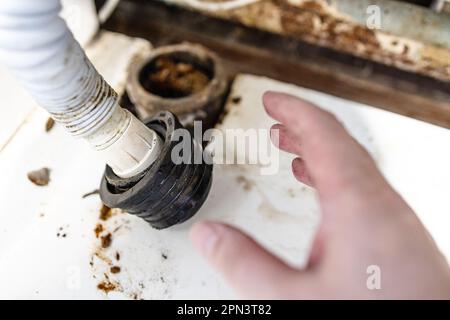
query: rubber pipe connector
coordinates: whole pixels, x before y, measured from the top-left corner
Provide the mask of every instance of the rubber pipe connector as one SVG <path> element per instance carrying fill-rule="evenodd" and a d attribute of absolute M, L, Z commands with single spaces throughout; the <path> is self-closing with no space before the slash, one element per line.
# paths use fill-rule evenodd
<path fill-rule="evenodd" d="M 175 130 L 183 127 L 172 113 L 165 111 L 158 114 L 145 122 L 147 126 L 155 131 L 163 141 L 160 155 L 152 165 L 145 171 L 131 178 L 121 178 L 116 175 L 111 168 L 107 165 L 100 187 L 100 196 L 104 204 L 112 208 L 119 208 L 127 212 L 138 216 L 144 219 L 153 227 L 157 229 L 163 229 L 184 222 L 193 216 L 200 208 L 206 199 L 211 188 L 213 165 L 202 162 L 201 164 L 187 163 L 175 164 L 172 158 L 172 150 L 180 142 L 172 140 Z M 201 152 L 201 145 L 191 139 L 190 145 L 192 163 L 194 158 L 194 152 Z"/>

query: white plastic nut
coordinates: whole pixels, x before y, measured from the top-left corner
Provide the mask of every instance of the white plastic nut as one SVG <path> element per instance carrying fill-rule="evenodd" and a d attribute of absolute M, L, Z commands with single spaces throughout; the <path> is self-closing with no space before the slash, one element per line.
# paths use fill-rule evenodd
<path fill-rule="evenodd" d="M 128 111 L 122 108 L 118 107 L 108 122 L 96 132 L 86 138 L 90 143 L 100 154 L 117 175 L 123 178 L 129 178 L 141 172 L 146 169 L 153 163 L 160 153 L 162 142 L 161 138 L 152 130 L 147 127 L 133 115 Z"/>

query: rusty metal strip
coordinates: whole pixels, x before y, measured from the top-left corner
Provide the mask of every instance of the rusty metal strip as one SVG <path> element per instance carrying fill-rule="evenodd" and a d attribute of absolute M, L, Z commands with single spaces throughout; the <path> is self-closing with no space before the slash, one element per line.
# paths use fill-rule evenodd
<path fill-rule="evenodd" d="M 315 0 L 261 0 L 251 4 L 229 10 L 202 10 L 198 7 L 194 8 L 206 14 L 239 22 L 247 26 L 299 39 L 388 65 L 450 82 L 450 20 L 447 16 L 414 6 L 393 1 L 379 0 Z M 364 19 L 368 16 L 366 10 L 369 3 L 380 6 L 385 20 L 381 25 L 381 30 L 366 28 Z M 186 0 L 161 0 L 167 2 L 188 6 Z"/>
<path fill-rule="evenodd" d="M 274 33 L 269 33 L 227 20 L 205 15 L 179 6 L 170 6 L 160 1 L 136 0 L 122 0 L 115 13 L 103 27 L 109 30 L 126 34 L 130 36 L 148 39 L 156 46 L 160 46 L 187 41 L 201 44 L 216 52 L 222 58 L 231 77 L 238 73 L 247 73 L 266 76 L 278 80 L 321 91 L 347 99 L 364 103 L 450 128 L 450 85 L 446 82 L 419 74 L 413 73 L 341 52 Z"/>

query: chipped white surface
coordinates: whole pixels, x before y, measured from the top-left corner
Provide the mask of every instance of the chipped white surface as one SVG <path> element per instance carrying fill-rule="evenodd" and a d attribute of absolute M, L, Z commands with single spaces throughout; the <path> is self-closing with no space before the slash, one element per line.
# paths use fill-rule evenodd
<path fill-rule="evenodd" d="M 57 125 L 50 133 L 43 132 L 47 116 L 41 109 L 34 109 L 6 147 L 0 153 L 0 164 L 4 171 L 0 180 L 0 284 L 0 298 L 232 298 L 233 293 L 196 253 L 187 238 L 188 227 L 196 220 L 206 218 L 228 221 L 245 229 L 265 245 L 293 264 L 300 265 L 304 263 L 311 238 L 318 219 L 318 210 L 312 190 L 296 182 L 290 173 L 290 156 L 283 153 L 280 174 L 275 176 L 260 176 L 257 166 L 216 166 L 211 193 L 205 205 L 193 220 L 169 230 L 157 231 L 150 228 L 143 220 L 119 212 L 103 224 L 107 233 L 115 230 L 111 247 L 103 250 L 93 231 L 99 221 L 100 201 L 97 195 L 82 199 L 82 195 L 98 187 L 104 166 L 81 141 L 76 141 Z M 231 97 L 240 96 L 243 100 L 238 104 L 228 103 L 229 112 L 221 128 L 268 128 L 272 122 L 263 112 L 260 98 L 263 91 L 268 89 L 289 92 L 309 99 L 337 113 L 354 135 L 370 150 L 389 179 L 418 213 L 446 255 L 450 258 L 450 239 L 448 233 L 450 222 L 450 205 L 447 199 L 450 189 L 450 131 L 441 128 L 317 92 L 258 77 L 242 75 L 235 81 Z M 146 46 L 145 42 L 107 33 L 87 52 L 109 83 L 117 90 L 123 90 L 127 63 L 131 55 Z M 33 104 L 22 96 L 12 96 L 18 89 L 10 82 L 1 82 L 2 86 L 7 87 L 1 101 L 8 101 L 10 108 L 0 108 L 0 124 L 7 127 L 18 107 Z M 36 187 L 27 180 L 26 173 L 44 166 L 52 168 L 51 181 L 48 187 Z M 95 287 L 105 278 L 104 272 L 117 286 L 117 290 L 106 295 Z M 113 275 L 108 271 L 111 265 L 121 266 L 121 272 Z M 120 261 L 115 259 L 116 252 L 120 252 Z M 13 132 L 17 124 L 8 126 Z"/>

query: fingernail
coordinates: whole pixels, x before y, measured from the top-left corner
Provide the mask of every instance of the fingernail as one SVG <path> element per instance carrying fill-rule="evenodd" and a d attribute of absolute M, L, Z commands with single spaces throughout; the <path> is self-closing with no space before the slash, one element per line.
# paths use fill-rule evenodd
<path fill-rule="evenodd" d="M 200 222 L 192 228 L 190 236 L 195 245 L 204 256 L 210 256 L 214 250 L 219 238 L 218 229 L 216 228 L 214 223 L 208 222 Z"/>

